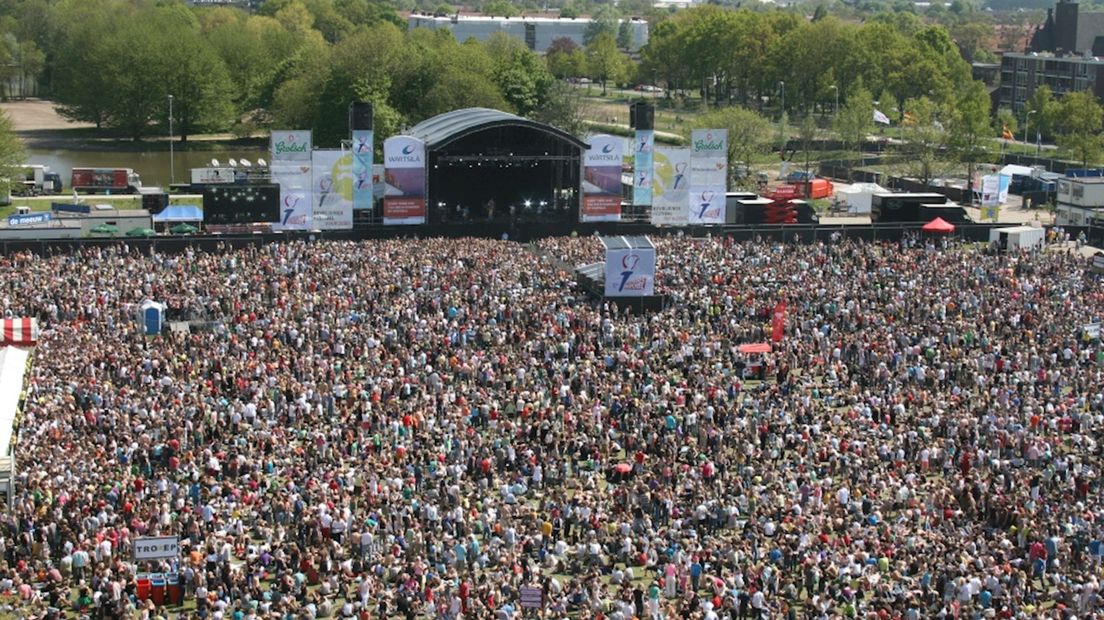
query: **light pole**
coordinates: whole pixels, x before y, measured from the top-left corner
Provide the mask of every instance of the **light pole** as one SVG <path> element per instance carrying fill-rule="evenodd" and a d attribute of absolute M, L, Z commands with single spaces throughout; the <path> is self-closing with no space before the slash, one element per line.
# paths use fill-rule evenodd
<path fill-rule="evenodd" d="M 170 168 L 170 189 L 175 180 L 174 151 L 173 120 L 173 102 L 174 96 L 171 94 L 168 95 L 169 115 L 169 124 Z"/>
<path fill-rule="evenodd" d="M 785 81 L 779 81 L 779 85 L 781 92 L 781 114 L 785 114 Z"/>
<path fill-rule="evenodd" d="M 835 102 L 834 100 L 833 117 L 838 116 L 838 99 L 839 91 L 837 85 L 831 85 L 830 87 L 834 92 Z"/>
<path fill-rule="evenodd" d="M 1036 110 L 1031 110 L 1027 112 L 1025 120 L 1024 138 L 1023 141 L 1025 145 L 1027 145 L 1028 133 L 1028 127 L 1029 129 L 1031 115 L 1036 113 Z"/>
<path fill-rule="evenodd" d="M 781 152 L 784 159 L 786 145 L 785 142 L 785 113 L 785 81 L 779 81 L 779 84 L 781 92 L 781 107 L 779 121 L 779 140 Z"/>

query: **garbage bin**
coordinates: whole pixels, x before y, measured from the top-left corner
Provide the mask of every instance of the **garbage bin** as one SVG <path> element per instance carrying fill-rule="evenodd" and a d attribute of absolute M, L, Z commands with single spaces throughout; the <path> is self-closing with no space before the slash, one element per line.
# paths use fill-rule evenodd
<path fill-rule="evenodd" d="M 179 573 L 171 573 L 166 575 L 166 603 L 173 605 L 182 605 L 184 598 L 183 585 Z"/>
<path fill-rule="evenodd" d="M 150 574 L 150 599 L 158 606 L 165 604 L 166 584 L 165 576 L 162 574 Z"/>
<path fill-rule="evenodd" d="M 149 599 L 151 586 L 149 575 L 144 573 L 140 573 L 136 575 L 136 596 L 138 600 L 143 601 Z"/>

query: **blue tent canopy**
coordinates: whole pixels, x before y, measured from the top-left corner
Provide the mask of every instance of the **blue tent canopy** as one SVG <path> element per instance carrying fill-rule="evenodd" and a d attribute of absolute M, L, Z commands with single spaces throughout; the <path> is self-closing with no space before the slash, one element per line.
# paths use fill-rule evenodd
<path fill-rule="evenodd" d="M 152 219 L 156 223 L 195 222 L 203 222 L 203 211 L 198 205 L 172 205 L 167 207 L 160 213 L 152 215 Z"/>

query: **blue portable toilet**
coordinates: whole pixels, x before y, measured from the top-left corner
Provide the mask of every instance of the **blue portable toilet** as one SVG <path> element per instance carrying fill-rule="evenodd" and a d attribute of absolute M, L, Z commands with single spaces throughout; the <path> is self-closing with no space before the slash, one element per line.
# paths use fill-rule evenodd
<path fill-rule="evenodd" d="M 140 305 L 140 319 L 142 323 L 144 333 L 148 336 L 158 335 L 161 333 L 164 321 L 164 315 L 165 305 L 151 300 L 147 300 Z"/>

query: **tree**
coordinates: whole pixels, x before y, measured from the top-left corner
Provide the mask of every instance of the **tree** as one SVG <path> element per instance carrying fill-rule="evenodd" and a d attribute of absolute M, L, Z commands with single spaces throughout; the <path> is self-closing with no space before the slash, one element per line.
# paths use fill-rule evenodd
<path fill-rule="evenodd" d="M 1043 85 L 1036 88 L 1026 103 L 1024 110 L 1024 120 L 1025 128 L 1029 130 L 1034 128 L 1037 133 L 1043 136 L 1054 137 L 1061 106 L 1048 86 Z M 1031 136 L 1025 138 L 1030 141 Z"/>
<path fill-rule="evenodd" d="M 562 80 L 557 80 L 548 89 L 545 99 L 532 115 L 534 119 L 554 126 L 573 135 L 581 136 L 585 129 L 580 112 L 582 98 L 578 90 L 572 87 Z"/>
<path fill-rule="evenodd" d="M 907 100 L 904 107 L 907 120 L 902 125 L 902 143 L 900 149 L 908 173 L 925 185 L 933 179 L 940 153 L 944 147 L 946 136 L 939 119 L 939 108 L 934 102 L 926 97 Z"/>
<path fill-rule="evenodd" d="M 626 73 L 625 60 L 617 45 L 613 35 L 607 32 L 603 32 L 593 39 L 587 46 L 587 67 L 591 78 L 601 83 L 604 96 L 607 91 L 607 84 L 610 80 L 616 83 L 622 81 Z"/>
<path fill-rule="evenodd" d="M 1078 91 L 1066 94 L 1059 105 L 1057 122 L 1058 128 L 1057 142 L 1059 147 L 1077 159 L 1085 167 L 1100 160 L 1103 144 L 1101 130 L 1104 123 L 1104 111 L 1090 92 Z"/>
<path fill-rule="evenodd" d="M 554 39 L 545 55 L 548 69 L 554 77 L 561 79 L 581 77 L 586 74 L 586 57 L 583 51 L 572 39 L 565 37 Z"/>
<path fill-rule="evenodd" d="M 618 33 L 618 21 L 620 16 L 613 4 L 604 4 L 592 15 L 592 19 L 585 29 L 583 39 L 584 45 L 588 46 L 601 35 L 608 34 L 616 40 Z"/>
<path fill-rule="evenodd" d="M 750 170 L 754 156 L 769 152 L 773 136 L 770 122 L 760 114 L 752 110 L 736 106 L 721 108 L 717 108 L 702 116 L 699 122 L 700 126 L 728 130 L 728 159 L 730 163 L 730 171 L 739 169 Z M 741 179 L 733 179 L 737 182 Z"/>
<path fill-rule="evenodd" d="M 988 92 L 980 82 L 972 82 L 965 92 L 960 94 L 957 104 L 951 108 L 948 130 L 948 146 L 950 154 L 958 161 L 967 165 L 967 194 L 969 202 L 973 204 L 973 182 L 975 165 L 985 157 L 991 129 L 989 112 L 990 102 Z"/>
<path fill-rule="evenodd" d="M 834 119 L 834 130 L 844 144 L 845 150 L 858 150 L 858 160 L 862 160 L 862 146 L 867 136 L 874 128 L 873 117 L 874 105 L 871 93 L 861 85 L 848 95 L 844 105 Z"/>
<path fill-rule="evenodd" d="M 492 0 L 484 5 L 482 12 L 486 15 L 491 16 L 512 17 L 518 15 L 518 11 L 516 7 L 507 0 Z"/>
<path fill-rule="evenodd" d="M 5 179 L 15 178 L 17 174 L 16 168 L 24 164 L 26 160 L 23 144 L 14 132 L 13 124 L 7 113 L 0 110 L 0 178 Z M 0 187 L 6 195 L 10 187 Z"/>

